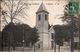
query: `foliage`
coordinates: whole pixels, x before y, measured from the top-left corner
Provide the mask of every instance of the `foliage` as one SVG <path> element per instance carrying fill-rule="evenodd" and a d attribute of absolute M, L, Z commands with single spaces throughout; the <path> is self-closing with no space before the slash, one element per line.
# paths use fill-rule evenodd
<path fill-rule="evenodd" d="M 62 45 L 63 43 L 63 41 L 69 41 L 70 39 L 70 34 L 71 36 L 70 30 L 70 26 L 68 25 L 55 25 L 54 28 L 56 34 L 55 37 L 56 42 L 58 45 Z"/>
<path fill-rule="evenodd" d="M 0 51 L 2 47 L 1 43 L 2 45 L 2 38 L 1 37 L 2 35 L 0 30 Z"/>
<path fill-rule="evenodd" d="M 65 15 L 61 17 L 61 18 L 63 22 L 67 22 L 67 23 L 70 27 L 70 32 L 73 31 L 73 33 L 78 31 L 78 18 L 79 20 L 78 16 L 74 15 L 71 15 L 70 17 L 69 12 L 69 7 L 68 9 L 69 5 L 69 2 L 65 7 L 64 11 L 65 9 L 64 14 Z"/>
<path fill-rule="evenodd" d="M 13 37 L 15 29 L 15 25 L 12 23 L 11 23 L 6 26 L 5 27 L 2 32 L 2 37 L 3 45 L 7 46 L 8 44 L 8 46 L 13 43 L 14 39 L 14 35 Z"/>
<path fill-rule="evenodd" d="M 78 18 L 75 16 L 70 16 L 69 13 L 69 8 L 68 10 L 69 5 L 68 3 L 65 7 L 64 12 L 64 16 L 60 17 L 61 18 L 63 22 L 68 22 L 66 23 L 71 24 L 72 20 L 72 17 L 75 24 L 76 24 L 77 21 L 78 23 Z"/>
<path fill-rule="evenodd" d="M 23 38 L 24 40 L 25 46 L 30 45 L 30 43 L 34 44 L 35 43 L 38 41 L 37 29 L 36 28 L 32 28 L 28 25 L 24 24 L 16 24 L 16 25 L 13 23 L 8 24 L 10 25 L 5 26 L 5 27 L 2 32 L 3 38 L 3 42 L 4 40 L 3 44 L 6 46 L 22 46 L 23 42 Z"/>
<path fill-rule="evenodd" d="M 78 30 L 79 28 L 79 41 L 80 39 L 80 13 L 79 15 L 79 19 L 78 23 L 79 27 Z M 80 49 L 80 40 L 79 42 L 79 51 Z"/>
<path fill-rule="evenodd" d="M 23 38 L 23 34 L 24 35 L 24 39 L 26 44 L 28 44 L 33 43 L 33 44 L 38 41 L 37 29 L 36 28 L 32 28 L 28 25 L 24 24 L 20 24 L 16 25 L 18 29 L 19 30 L 15 32 L 17 33 L 15 39 L 17 39 L 17 41 L 22 42 Z"/>
<path fill-rule="evenodd" d="M 78 32 L 79 28 L 78 30 L 79 26 L 78 27 L 79 23 L 78 25 L 79 21 L 78 19 L 79 19 L 78 15 L 77 17 L 76 14 L 72 14 L 74 13 L 70 14 L 70 9 L 69 11 L 70 7 L 69 5 L 71 4 L 69 2 L 65 7 L 66 12 L 65 10 L 64 12 L 64 16 L 61 17 L 63 21 L 67 22 L 67 24 L 71 27 L 69 28 L 68 28 L 70 32 L 67 32 L 71 34 L 66 36 L 70 36 L 71 42 L 71 49 L 73 49 L 73 43 L 74 45 L 73 41 L 74 43 L 74 37 L 79 35 L 75 32 Z M 78 4 L 78 3 L 77 2 L 77 4 Z M 73 11 L 72 10 L 72 12 L 73 12 Z"/>

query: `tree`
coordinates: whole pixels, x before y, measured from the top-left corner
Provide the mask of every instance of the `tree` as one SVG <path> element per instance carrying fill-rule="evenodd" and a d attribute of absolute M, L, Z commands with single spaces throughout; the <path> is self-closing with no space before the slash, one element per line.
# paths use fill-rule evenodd
<path fill-rule="evenodd" d="M 78 18 L 75 16 L 70 16 L 69 13 L 69 7 L 68 9 L 69 5 L 68 3 L 66 6 L 65 4 L 65 8 L 64 6 L 65 10 L 64 8 L 64 16 L 60 17 L 61 18 L 63 22 L 65 22 L 70 25 L 71 25 L 71 18 L 75 19 L 74 20 L 73 19 L 75 26 L 78 21 Z"/>
<path fill-rule="evenodd" d="M 80 49 L 80 13 L 79 15 L 78 25 L 79 29 L 79 51 Z"/>
<path fill-rule="evenodd" d="M 71 28 L 70 27 L 71 32 L 70 30 L 71 34 L 70 37 L 71 35 L 71 52 L 75 51 L 74 50 L 74 46 L 73 48 L 74 44 L 74 37 L 79 35 L 73 33 L 77 33 L 78 31 L 78 23 L 77 25 L 78 21 L 78 18 L 79 20 L 78 16 L 74 16 L 78 13 L 78 6 L 79 8 L 78 3 L 79 2 L 76 2 L 72 3 L 71 1 L 65 6 L 65 10 L 67 11 L 64 11 L 64 15 L 65 16 L 61 17 L 63 21 L 64 21 L 68 22 L 66 23 L 69 24 Z M 74 7 L 74 10 L 73 8 L 72 8 L 70 7 Z M 77 10 L 76 11 L 76 9 L 77 9 Z M 70 10 L 71 10 L 72 11 L 70 11 Z M 75 10 L 75 13 L 74 11 Z M 70 13 L 71 12 L 71 15 Z M 76 32 L 76 30 L 77 30 L 77 31 Z M 74 5 L 75 5 L 75 6 L 74 6 Z M 77 6 L 76 6 L 76 5 L 77 5 Z"/>
<path fill-rule="evenodd" d="M 0 30 L 0 50 L 2 50 L 2 44 L 1 46 L 2 42 L 2 37 L 1 39 L 2 35 Z"/>
<path fill-rule="evenodd" d="M 28 5 L 22 0 L 16 0 L 18 1 L 14 0 L 3 0 L 2 3 L 1 7 L 2 5 L 2 12 L 1 10 L 3 17 L 7 23 L 8 24 L 10 23 L 8 22 L 13 22 L 15 20 L 20 20 L 17 18 L 21 18 L 19 17 L 24 18 L 26 17 L 24 16 L 27 16 L 25 12 L 26 12 L 26 9 L 28 9 Z M 9 21 L 6 19 L 11 19 Z M 26 2 L 27 2 L 27 1 L 26 0 Z M 4 6 L 6 7 L 3 7 Z"/>
<path fill-rule="evenodd" d="M 4 21 L 2 21 L 2 24 L 5 21 L 7 24 L 6 26 L 8 26 L 8 28 L 7 27 L 5 27 L 2 34 L 4 34 L 4 36 L 2 36 L 7 38 L 3 38 L 4 42 L 2 43 L 7 42 L 6 45 L 8 44 L 8 47 L 10 48 L 10 44 L 14 42 L 14 33 L 15 33 L 15 29 L 16 27 L 13 27 L 13 26 L 15 26 L 15 25 L 12 25 L 14 22 L 16 23 L 15 20 L 19 20 L 20 16 L 21 18 L 25 18 L 27 16 L 25 12 L 26 12 L 26 9 L 28 9 L 28 5 L 23 0 L 17 0 L 17 1 L 16 0 L 4 0 L 1 2 L 2 5 L 1 5 L 2 19 L 4 19 Z M 7 19 L 10 19 L 10 20 L 7 20 Z M 12 28 L 9 28 L 9 26 Z M 10 32 L 8 30 L 11 30 Z M 5 6 L 4 8 L 3 6 Z M 7 30 L 5 31 L 5 29 Z M 7 33 L 7 35 L 5 35 Z M 10 36 L 12 36 L 10 37 Z M 25 11 L 24 10 L 25 10 Z M 12 24 L 11 24 L 12 23 Z M 9 25 L 9 26 L 8 26 Z M 10 25 L 11 25 L 11 26 Z M 12 26 L 12 27 L 11 27 Z M 7 28 L 7 29 L 6 29 Z M 9 28 L 9 29 L 8 28 Z M 12 30 L 11 29 L 12 29 Z M 14 29 L 14 30 L 13 29 Z M 7 37 L 6 36 L 7 36 Z M 12 37 L 12 38 L 11 38 Z M 7 41 L 8 40 L 8 41 Z"/>
<path fill-rule="evenodd" d="M 60 47 L 61 46 L 64 44 L 62 44 L 63 42 L 63 34 L 61 32 L 61 27 L 59 25 L 55 25 L 57 26 L 54 26 L 55 34 L 55 42 L 58 46 L 59 45 L 58 49 L 59 47 L 58 51 L 59 49 L 59 52 L 60 52 Z"/>
<path fill-rule="evenodd" d="M 37 29 L 36 28 L 32 28 L 28 25 L 24 24 L 16 24 L 16 25 L 13 23 L 8 24 L 10 25 L 5 26 L 5 27 L 2 32 L 3 38 L 3 45 L 8 46 L 10 48 L 11 45 L 15 50 L 15 46 L 22 46 L 23 45 L 23 41 L 24 39 L 25 46 L 30 46 L 30 43 L 32 43 L 32 45 L 36 43 L 38 40 Z"/>
<path fill-rule="evenodd" d="M 70 34 L 71 36 L 71 31 L 70 33 L 71 29 L 71 26 L 67 25 L 56 25 L 54 26 L 55 34 L 55 41 L 58 46 L 59 44 L 59 52 L 60 52 L 60 46 L 63 46 L 63 43 L 64 41 L 69 42 L 71 38 Z"/>
<path fill-rule="evenodd" d="M 14 38 L 17 39 L 19 41 L 20 40 L 21 43 L 23 39 L 23 37 L 27 46 L 31 44 L 30 43 L 34 44 L 35 43 L 38 41 L 37 29 L 36 28 L 32 28 L 28 25 L 24 24 L 19 24 L 15 26 L 18 28 L 16 29 L 18 29 L 16 33 L 17 33 L 16 37 Z M 24 38 L 23 36 L 24 34 Z M 19 32 L 19 33 L 18 34 L 18 32 Z M 18 38 L 19 38 L 20 39 L 18 39 Z"/>
<path fill-rule="evenodd" d="M 10 49 L 10 45 L 11 47 L 14 42 L 14 35 L 15 31 L 14 33 L 15 29 L 15 25 L 12 23 L 11 23 L 6 26 L 5 27 L 2 32 L 2 35 L 3 47 L 6 46 L 8 46 L 8 49 Z"/>

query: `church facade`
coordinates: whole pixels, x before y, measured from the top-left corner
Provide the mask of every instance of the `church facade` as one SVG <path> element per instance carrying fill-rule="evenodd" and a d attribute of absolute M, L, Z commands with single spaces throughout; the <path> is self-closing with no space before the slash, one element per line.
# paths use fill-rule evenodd
<path fill-rule="evenodd" d="M 49 13 L 43 3 L 42 2 L 37 12 L 36 13 L 36 27 L 38 30 L 38 34 L 40 37 L 39 36 L 39 41 L 37 43 L 38 47 L 42 49 L 49 49 L 53 48 L 54 44 L 54 40 L 52 39 L 54 39 L 54 35 L 55 33 L 53 27 L 53 25 L 50 26 L 49 23 L 48 18 L 49 20 Z"/>

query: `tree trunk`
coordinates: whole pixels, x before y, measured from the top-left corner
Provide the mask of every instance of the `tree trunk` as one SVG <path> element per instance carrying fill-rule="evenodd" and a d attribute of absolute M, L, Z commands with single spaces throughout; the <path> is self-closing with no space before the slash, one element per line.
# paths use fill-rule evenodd
<path fill-rule="evenodd" d="M 79 27 L 79 51 L 80 49 L 80 13 L 79 16 L 79 21 L 78 19 L 79 25 L 78 23 Z"/>
<path fill-rule="evenodd" d="M 35 43 L 34 45 L 34 52 L 35 52 Z"/>
<path fill-rule="evenodd" d="M 8 45 L 8 52 L 10 52 L 10 37 L 9 35 L 9 39 L 8 42 L 9 40 Z"/>
<path fill-rule="evenodd" d="M 60 46 L 59 44 L 58 51 L 59 52 L 60 52 Z"/>
<path fill-rule="evenodd" d="M 55 42 L 54 51 L 55 52 L 56 52 L 56 44 Z"/>

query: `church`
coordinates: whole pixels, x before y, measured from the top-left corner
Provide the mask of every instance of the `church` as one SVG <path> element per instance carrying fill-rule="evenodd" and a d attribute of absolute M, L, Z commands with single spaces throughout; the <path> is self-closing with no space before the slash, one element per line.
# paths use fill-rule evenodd
<path fill-rule="evenodd" d="M 42 49 L 52 49 L 54 46 L 54 39 L 53 41 L 55 33 L 55 32 L 53 28 L 53 25 L 50 26 L 49 23 L 48 19 L 49 21 L 49 13 L 43 3 L 42 2 L 39 8 L 36 13 L 36 28 L 38 29 L 39 41 L 35 44 L 38 45 L 39 48 Z"/>

